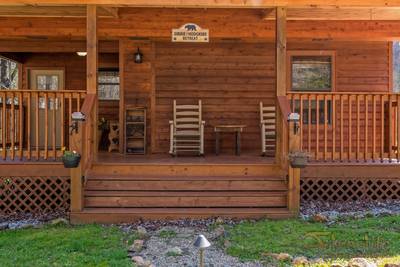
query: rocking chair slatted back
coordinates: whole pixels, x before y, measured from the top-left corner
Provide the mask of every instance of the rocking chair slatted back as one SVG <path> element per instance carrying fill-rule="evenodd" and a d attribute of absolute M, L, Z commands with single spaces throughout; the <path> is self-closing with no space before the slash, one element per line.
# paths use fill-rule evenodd
<path fill-rule="evenodd" d="M 176 155 L 180 152 L 192 152 L 197 153 L 201 156 L 204 152 L 204 123 L 202 120 L 202 105 L 201 100 L 198 101 L 198 105 L 177 105 L 176 100 L 173 100 L 173 121 L 170 121 L 170 128 L 171 134 L 170 139 L 170 152 L 172 155 Z"/>
<path fill-rule="evenodd" d="M 261 151 L 263 156 L 275 156 L 276 138 L 276 106 L 264 106 L 262 102 L 260 102 L 260 117 L 261 139 Z"/>

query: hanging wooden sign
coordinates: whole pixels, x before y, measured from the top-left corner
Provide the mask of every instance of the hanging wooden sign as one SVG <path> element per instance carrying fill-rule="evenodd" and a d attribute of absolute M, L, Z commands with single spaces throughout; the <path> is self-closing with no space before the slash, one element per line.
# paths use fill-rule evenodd
<path fill-rule="evenodd" d="M 209 42 L 209 30 L 200 28 L 197 24 L 192 23 L 188 23 L 184 25 L 181 28 L 172 30 L 172 42 Z"/>

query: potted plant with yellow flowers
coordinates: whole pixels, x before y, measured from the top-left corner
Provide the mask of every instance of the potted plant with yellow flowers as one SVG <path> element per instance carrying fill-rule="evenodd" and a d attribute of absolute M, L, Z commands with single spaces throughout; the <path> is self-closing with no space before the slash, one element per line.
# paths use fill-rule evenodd
<path fill-rule="evenodd" d="M 66 148 L 64 148 L 62 149 L 63 153 L 62 160 L 63 163 L 65 168 L 74 168 L 78 167 L 80 162 L 81 156 L 78 152 L 66 150 Z"/>

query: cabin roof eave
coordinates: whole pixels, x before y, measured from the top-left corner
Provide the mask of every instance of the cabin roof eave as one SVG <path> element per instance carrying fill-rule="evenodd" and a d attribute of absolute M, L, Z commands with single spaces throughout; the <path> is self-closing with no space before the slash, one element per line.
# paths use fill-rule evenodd
<path fill-rule="evenodd" d="M 166 7 L 201 8 L 260 8 L 283 7 L 367 7 L 400 7 L 400 0 L 365 0 L 361 1 L 357 0 L 246 0 L 239 1 L 235 0 L 223 0 L 219 1 L 211 0 L 150 0 L 152 1 L 144 0 L 0 0 L 0 5 L 82 5 L 103 5 L 122 6 L 145 7 Z"/>

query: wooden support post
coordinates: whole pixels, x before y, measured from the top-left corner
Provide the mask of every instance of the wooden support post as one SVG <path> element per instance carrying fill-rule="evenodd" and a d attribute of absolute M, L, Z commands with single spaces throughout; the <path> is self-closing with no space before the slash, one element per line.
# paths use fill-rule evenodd
<path fill-rule="evenodd" d="M 288 189 L 288 207 L 289 211 L 295 215 L 299 215 L 300 205 L 300 168 L 293 168 L 289 166 L 289 171 L 288 176 L 289 174 Z M 301 150 L 300 143 L 300 131 L 295 129 L 295 122 L 291 121 L 290 120 L 288 129 L 289 133 L 289 152 L 297 152 Z"/>
<path fill-rule="evenodd" d="M 97 5 L 87 5 L 87 31 L 86 35 L 87 41 L 87 94 L 95 94 L 97 97 L 97 82 L 98 60 L 98 50 L 97 27 Z M 95 158 L 97 154 L 98 144 L 97 135 L 94 130 L 92 138 L 93 142 L 92 147 L 93 151 L 88 151 L 88 153 L 92 153 L 93 157 Z M 93 116 L 91 116 L 95 129 L 97 129 L 97 120 L 98 102 L 96 97 L 94 112 Z M 92 123 L 88 122 L 88 126 Z"/>
<path fill-rule="evenodd" d="M 287 30 L 286 23 L 287 25 L 286 18 L 286 8 L 278 7 L 276 10 L 276 76 L 277 96 L 286 96 L 286 74 L 287 68 L 286 64 L 287 60 L 286 56 L 287 52 L 286 50 L 287 42 L 287 36 L 286 34 Z"/>
<path fill-rule="evenodd" d="M 286 35 L 286 8 L 278 7 L 276 10 L 276 93 L 277 97 L 282 96 L 286 96 L 286 44 L 287 40 Z M 286 139 L 284 136 L 287 131 L 286 127 L 288 126 L 282 121 L 287 119 L 279 113 L 276 120 L 276 153 L 275 157 L 277 164 L 284 165 L 286 154 L 287 152 L 285 148 L 286 144 L 285 145 Z"/>
<path fill-rule="evenodd" d="M 71 212 L 78 212 L 82 211 L 83 207 L 83 181 L 82 183 L 84 172 L 83 167 L 85 164 L 85 153 L 84 155 L 85 143 L 84 136 L 85 128 L 82 122 L 79 122 L 78 133 L 74 132 L 70 137 L 69 142 L 71 151 L 76 151 L 81 154 L 82 157 L 79 166 L 76 168 L 72 168 L 70 172 L 71 178 L 71 187 L 70 192 L 71 204 L 70 208 Z"/>

